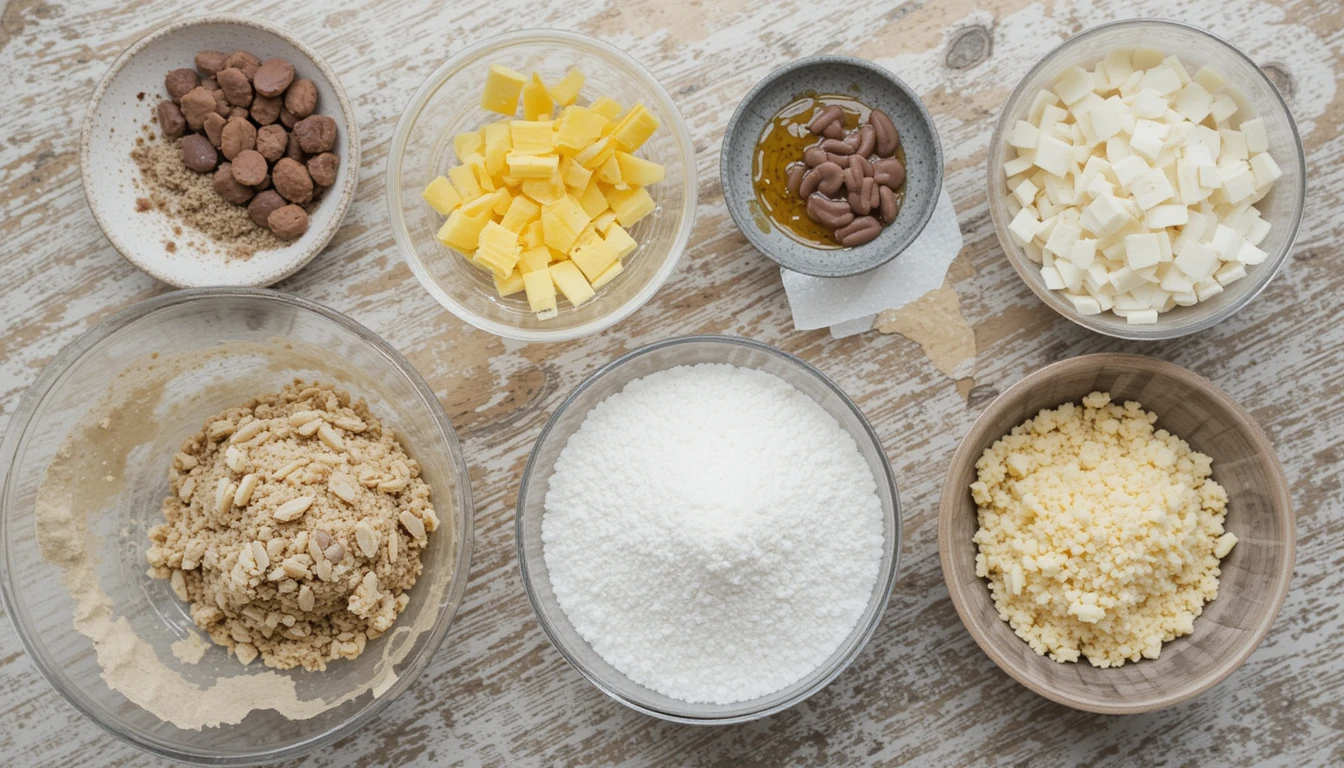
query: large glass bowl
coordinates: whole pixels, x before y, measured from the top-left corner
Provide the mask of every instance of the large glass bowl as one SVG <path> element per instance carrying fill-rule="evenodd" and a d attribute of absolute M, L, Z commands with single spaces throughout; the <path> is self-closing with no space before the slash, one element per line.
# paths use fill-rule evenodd
<path fill-rule="evenodd" d="M 897 485 L 879 438 L 853 402 L 827 376 L 798 358 L 761 343 L 735 337 L 691 336 L 655 343 L 625 355 L 594 373 L 570 394 L 547 423 L 532 452 L 522 478 L 516 513 L 516 539 L 523 584 L 540 624 L 556 648 L 588 680 L 606 694 L 637 711 L 666 720 L 691 724 L 730 724 L 756 719 L 787 709 L 824 688 L 852 663 L 879 624 L 896 579 L 901 541 L 901 521 Z M 633 681 L 607 662 L 581 637 L 559 605 L 551 584 L 541 537 L 545 497 L 558 456 L 595 406 L 634 380 L 672 367 L 704 363 L 724 363 L 763 371 L 779 377 L 818 403 L 855 441 L 873 475 L 882 510 L 884 543 L 882 561 L 866 609 L 847 638 L 820 667 L 803 679 L 773 694 L 728 705 L 685 702 L 663 695 Z"/>
<path fill-rule="evenodd" d="M 687 128 L 670 96 L 641 64 L 610 45 L 576 34 L 552 30 L 529 30 L 494 37 L 465 49 L 437 69 L 417 91 L 396 126 L 388 161 L 386 192 L 392 226 L 400 250 L 419 281 L 445 308 L 476 327 L 501 336 L 528 341 L 563 341 L 595 333 L 630 315 L 651 298 L 671 274 L 686 247 L 692 229 L 697 196 L 695 154 Z M 574 308 L 561 298 L 558 316 L 544 321 L 534 317 L 523 294 L 498 298 L 490 276 L 438 241 L 435 234 L 445 219 L 422 200 L 419 194 L 430 181 L 457 163 L 451 137 L 504 117 L 480 108 L 480 96 L 490 64 L 503 64 L 527 74 L 536 71 L 550 84 L 576 66 L 587 76 L 578 103 L 609 95 L 626 108 L 641 100 L 661 125 L 636 154 L 666 167 L 666 179 L 648 188 L 658 208 L 630 230 L 640 246 L 624 260 L 625 270 L 581 307 Z"/>
<path fill-rule="evenodd" d="M 326 745 L 367 723 L 416 680 L 447 632 L 467 581 L 472 539 L 472 505 L 467 470 L 455 433 L 433 391 L 400 354 L 364 327 L 315 303 L 269 291 L 227 288 L 180 291 L 140 303 L 104 321 L 60 352 L 25 394 L 0 445 L 0 544 L 4 551 L 3 594 L 6 607 L 29 654 L 50 683 L 77 709 L 110 733 L 156 755 L 203 764 L 237 765 L 279 761 Z M 175 597 L 168 583 L 146 576 L 147 528 L 162 521 L 161 502 L 169 494 L 168 467 L 182 440 L 199 429 L 207 417 L 262 393 L 277 391 L 295 378 L 328 382 L 365 400 L 419 463 L 442 522 L 423 554 L 424 568 L 397 623 L 353 661 L 337 660 L 323 672 L 268 670 L 259 661 L 245 667 L 213 644 L 198 665 L 180 663 L 169 647 L 194 629 L 186 605 Z M 106 411 L 113 415 L 108 425 L 108 466 L 94 468 L 97 499 L 88 504 L 86 546 L 96 560 L 96 577 L 115 619 L 125 619 L 164 667 L 204 690 L 224 679 L 266 674 L 289 677 L 300 700 L 352 698 L 307 719 L 291 719 L 272 709 L 253 709 L 239 722 L 189 731 L 166 722 L 107 685 L 92 642 L 73 627 L 74 602 L 63 583 L 64 570 L 43 557 L 35 526 L 37 497 L 47 472 L 68 434 L 100 434 L 96 425 Z"/>
<path fill-rule="evenodd" d="M 1141 19 L 1106 23 L 1074 36 L 1044 56 L 1017 85 L 1001 111 L 989 146 L 987 174 L 990 213 L 1001 245 L 1013 267 L 1042 302 L 1078 325 L 1112 337 L 1139 340 L 1169 339 L 1208 329 L 1236 313 L 1258 295 L 1282 268 L 1296 239 L 1305 205 L 1306 162 L 1298 129 L 1281 95 L 1253 59 L 1232 44 L 1202 29 L 1176 21 Z M 1205 64 L 1214 67 L 1243 95 L 1242 104 L 1265 121 L 1270 152 L 1284 173 L 1257 207 L 1273 226 L 1267 238 L 1259 246 L 1270 254 L 1264 263 L 1248 268 L 1248 275 L 1209 300 L 1160 314 L 1157 324 L 1129 325 L 1125 319 L 1108 312 L 1082 316 L 1061 293 L 1046 288 L 1039 266 L 1030 260 L 1006 229 L 1013 218 L 1007 205 L 1010 198 L 1003 167 L 1008 155 L 1007 136 L 1018 120 L 1025 119 L 1037 91 L 1048 87 L 1062 71 L 1075 64 L 1089 69 L 1115 48 L 1154 48 L 1179 56 L 1191 73 Z"/>

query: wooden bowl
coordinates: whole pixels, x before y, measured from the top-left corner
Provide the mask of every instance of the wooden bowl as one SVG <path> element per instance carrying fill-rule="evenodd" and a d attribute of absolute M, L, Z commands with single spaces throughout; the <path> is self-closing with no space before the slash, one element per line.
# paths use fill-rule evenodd
<path fill-rule="evenodd" d="M 1246 412 L 1209 381 L 1176 365 L 1148 357 L 1119 354 L 1096 354 L 1065 360 L 1036 371 L 1003 393 L 986 408 L 954 454 L 941 496 L 938 545 L 944 577 L 957 612 L 974 639 L 996 664 L 1018 681 L 1044 697 L 1077 709 L 1106 714 L 1140 713 L 1170 706 L 1206 691 L 1232 673 L 1251 654 L 1269 630 L 1286 597 L 1294 565 L 1295 521 L 1286 479 L 1270 441 Z M 1092 391 L 1108 391 L 1115 401 L 1136 400 L 1159 417 L 1158 423 L 1213 459 L 1213 476 L 1230 495 L 1225 525 L 1240 541 L 1222 562 L 1218 596 L 1194 622 L 1194 633 L 1164 644 L 1159 658 L 1102 670 L 1085 661 L 1061 663 L 1039 655 L 998 616 L 985 581 L 975 574 L 977 509 L 968 488 L 976 478 L 975 463 L 987 447 L 1040 410 L 1079 400 Z"/>

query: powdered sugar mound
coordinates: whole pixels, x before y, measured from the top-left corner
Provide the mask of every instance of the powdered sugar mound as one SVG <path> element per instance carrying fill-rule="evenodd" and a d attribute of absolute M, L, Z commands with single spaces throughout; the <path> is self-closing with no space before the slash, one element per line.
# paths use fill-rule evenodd
<path fill-rule="evenodd" d="M 704 364 L 660 371 L 633 382 L 595 407 L 558 457 L 546 498 L 542 529 L 545 558 L 558 603 L 581 636 L 609 663 L 642 685 L 682 701 L 727 704 L 767 695 L 801 680 L 824 663 L 854 629 L 873 593 L 884 546 L 882 513 L 873 475 L 850 435 L 814 401 L 775 375 L 730 365 Z"/>

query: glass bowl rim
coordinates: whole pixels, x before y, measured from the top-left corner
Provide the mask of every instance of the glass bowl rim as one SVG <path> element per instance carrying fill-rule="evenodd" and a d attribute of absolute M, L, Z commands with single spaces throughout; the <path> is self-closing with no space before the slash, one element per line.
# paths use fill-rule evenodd
<path fill-rule="evenodd" d="M 728 725 L 744 723 L 785 711 L 824 689 L 851 666 L 866 647 L 880 625 L 898 578 L 903 540 L 902 509 L 895 475 L 880 438 L 865 415 L 845 392 L 823 372 L 800 358 L 766 343 L 743 337 L 708 334 L 696 334 L 657 341 L 631 351 L 602 366 L 590 374 L 566 396 L 547 421 L 530 452 L 519 487 L 515 518 L 515 540 L 522 584 L 532 610 L 548 639 L 570 665 L 602 693 L 637 712 L 666 721 L 691 725 Z M 538 468 L 540 450 L 560 419 L 596 382 L 642 356 L 672 347 L 699 343 L 744 347 L 771 355 L 809 375 L 829 389 L 857 419 L 867 437 L 882 459 L 883 477 L 874 477 L 875 484 L 885 483 L 892 497 L 893 534 L 890 542 L 884 540 L 884 555 L 890 550 L 891 562 L 885 573 L 879 572 L 873 589 L 883 597 L 865 626 L 857 625 L 845 642 L 854 646 L 811 685 L 792 696 L 771 706 L 730 715 L 701 717 L 671 713 L 629 699 L 607 683 L 603 677 L 579 660 L 546 616 L 540 605 L 524 544 L 524 522 L 528 488 L 532 475 Z"/>
<path fill-rule="evenodd" d="M 1157 341 L 1173 339 L 1207 330 L 1238 313 L 1263 292 L 1284 267 L 1294 248 L 1305 212 L 1307 173 L 1305 152 L 1297 122 L 1282 94 L 1260 67 L 1245 51 L 1229 41 L 1203 28 L 1180 20 L 1161 18 L 1136 18 L 1105 22 L 1068 37 L 1049 50 L 1023 76 L 1005 101 L 993 129 L 986 159 L 986 183 L 989 195 L 989 210 L 999 244 L 1012 268 L 1037 298 L 1057 313 L 1081 327 L 1112 338 L 1139 341 Z M 1291 192 L 1297 213 L 1287 225 L 1288 235 L 1282 249 L 1265 264 L 1253 290 L 1200 321 L 1164 324 L 1160 316 L 1157 325 L 1104 324 L 1080 313 L 1056 292 L 1035 283 L 1025 271 L 1034 267 L 1007 234 L 1007 222 L 1002 220 L 999 203 L 1009 195 L 995 184 L 995 147 L 1005 142 L 1011 108 L 1024 98 L 1027 84 L 1059 59 L 1060 55 L 1097 37 L 1123 29 L 1163 27 L 1203 40 L 1223 49 L 1248 64 L 1275 97 L 1269 105 L 1285 114 L 1292 137 L 1292 148 L 1300 182 Z"/>
<path fill-rule="evenodd" d="M 197 765 L 228 766 L 255 765 L 300 757 L 359 730 L 373 720 L 420 678 L 448 633 L 465 594 L 472 559 L 474 539 L 473 500 L 469 474 L 460 443 L 442 405 L 425 380 L 403 355 L 372 331 L 347 316 L 308 299 L 269 289 L 241 287 L 180 288 L 123 308 L 79 335 L 59 351 L 26 389 L 10 419 L 0 445 L 0 553 L 8 553 L 12 512 L 8 504 L 14 459 L 32 424 L 33 416 L 54 385 L 96 345 L 134 323 L 160 311 L 191 302 L 226 297 L 254 298 L 311 312 L 347 330 L 379 353 L 413 385 L 433 415 L 441 436 L 449 445 L 451 462 L 456 468 L 458 483 L 454 503 L 462 505 L 459 551 L 444 599 L 446 607 L 430 630 L 428 643 L 394 684 L 350 717 L 323 732 L 288 746 L 223 757 L 188 751 L 159 742 L 146 741 L 129 732 L 124 732 L 116 721 L 104 721 L 103 708 L 88 700 L 80 686 L 65 684 L 66 678 L 58 674 L 16 600 L 18 591 L 7 555 L 0 576 L 0 604 L 4 607 L 24 649 L 47 683 L 89 721 L 114 737 L 150 754 Z"/>
<path fill-rule="evenodd" d="M 467 47 L 436 68 L 417 88 L 398 119 L 391 142 L 386 168 L 384 193 L 394 238 L 404 260 L 421 285 L 438 303 L 460 319 L 479 329 L 500 337 L 527 342 L 556 342 L 572 340 L 600 332 L 627 318 L 650 300 L 668 280 L 684 256 L 695 224 L 698 199 L 696 153 L 688 128 L 676 104 L 659 80 L 634 57 L 606 42 L 577 33 L 557 29 L 529 28 L 493 36 Z M 550 330 L 530 330 L 487 318 L 453 298 L 433 280 L 411 239 L 401 204 L 403 161 L 412 127 L 430 98 L 453 73 L 480 58 L 483 52 L 530 41 L 557 43 L 614 59 L 638 75 L 652 96 L 666 103 L 668 108 L 667 121 L 680 151 L 684 177 L 683 188 L 682 221 L 662 263 L 649 280 L 624 303 L 605 315 L 573 328 Z"/>

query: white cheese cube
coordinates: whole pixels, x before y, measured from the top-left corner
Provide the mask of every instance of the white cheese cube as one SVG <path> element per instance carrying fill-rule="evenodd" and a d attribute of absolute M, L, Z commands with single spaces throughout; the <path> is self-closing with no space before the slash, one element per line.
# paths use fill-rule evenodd
<path fill-rule="evenodd" d="M 1065 104 L 1071 106 L 1082 100 L 1086 95 L 1094 93 L 1094 80 L 1089 72 L 1076 65 L 1066 69 L 1057 76 L 1053 83 L 1053 89 Z"/>
<path fill-rule="evenodd" d="M 1210 113 L 1217 124 L 1221 125 L 1224 123 L 1238 111 L 1238 106 L 1228 93 L 1224 92 L 1218 94 L 1214 99 L 1210 109 Z"/>
<path fill-rule="evenodd" d="M 1041 225 L 1041 221 L 1029 209 L 1024 208 L 1017 214 L 1009 225 L 1008 230 L 1021 246 L 1030 243 L 1034 238 Z"/>
<path fill-rule="evenodd" d="M 1199 300 L 1196 293 L 1192 290 L 1185 292 L 1172 294 L 1171 299 L 1175 305 L 1188 307 L 1197 304 Z"/>
<path fill-rule="evenodd" d="M 1150 120 L 1136 120 L 1135 126 L 1129 141 L 1129 145 L 1133 152 L 1151 162 L 1156 160 L 1163 147 L 1163 143 L 1170 128 L 1166 124 Z"/>
<path fill-rule="evenodd" d="M 1227 129 L 1219 129 L 1222 147 L 1221 158 L 1224 163 L 1229 159 L 1246 160 L 1249 155 L 1247 143 L 1244 134 L 1239 131 Z"/>
<path fill-rule="evenodd" d="M 1211 218 L 1195 210 L 1187 209 L 1188 220 L 1186 224 L 1181 227 L 1181 231 L 1173 241 L 1172 246 L 1174 252 L 1178 254 L 1189 244 L 1199 242 Z"/>
<path fill-rule="evenodd" d="M 1155 266 L 1161 261 L 1161 252 L 1158 235 L 1151 233 L 1125 236 L 1124 249 L 1126 266 L 1135 271 Z"/>
<path fill-rule="evenodd" d="M 1172 300 L 1172 293 L 1160 288 L 1154 288 L 1149 299 L 1149 305 L 1151 309 L 1159 313 L 1168 311 L 1174 307 L 1174 303 Z"/>
<path fill-rule="evenodd" d="M 1147 70 L 1159 66 L 1167 55 L 1161 50 L 1150 48 L 1141 48 L 1135 50 L 1132 55 L 1131 59 L 1135 70 Z"/>
<path fill-rule="evenodd" d="M 1151 292 L 1146 286 L 1141 286 L 1133 292 L 1124 294 L 1117 296 L 1114 302 L 1114 307 L 1119 310 L 1129 312 L 1143 310 L 1151 308 L 1149 300 Z M 1135 295 L 1136 291 L 1139 295 Z"/>
<path fill-rule="evenodd" d="M 1184 293 L 1192 291 L 1196 281 L 1191 277 L 1177 268 L 1176 270 L 1170 270 L 1162 279 L 1160 283 L 1161 289 L 1172 294 Z"/>
<path fill-rule="evenodd" d="M 1197 125 L 1192 130 L 1191 134 L 1192 144 L 1202 145 L 1208 153 L 1208 163 L 1216 164 L 1219 158 L 1221 150 L 1221 138 L 1217 130 L 1201 125 Z"/>
<path fill-rule="evenodd" d="M 1081 228 L 1074 223 L 1057 223 L 1051 232 L 1043 250 L 1058 256 L 1067 257 L 1071 248 L 1077 241 L 1081 235 Z"/>
<path fill-rule="evenodd" d="M 1053 92 L 1044 89 L 1039 91 L 1033 100 L 1028 113 L 1028 122 L 1039 126 L 1042 117 L 1047 106 L 1054 105 L 1059 103 L 1059 99 Z"/>
<path fill-rule="evenodd" d="M 1131 291 L 1143 285 L 1147 282 L 1144 277 L 1136 273 L 1128 267 L 1122 267 L 1111 272 L 1108 279 L 1111 284 L 1120 295 Z"/>
<path fill-rule="evenodd" d="M 1024 253 L 1029 259 L 1035 263 L 1040 264 L 1044 264 L 1044 255 L 1040 247 L 1033 242 L 1022 245 Z"/>
<path fill-rule="evenodd" d="M 1090 269 L 1095 261 L 1097 240 L 1091 238 L 1078 238 L 1068 251 L 1067 258 L 1078 268 L 1084 270 Z"/>
<path fill-rule="evenodd" d="M 1198 83 L 1210 93 L 1215 93 L 1222 89 L 1226 84 L 1225 79 L 1215 70 L 1206 65 L 1198 70 L 1193 77 L 1193 80 Z"/>
<path fill-rule="evenodd" d="M 1073 294 L 1066 294 L 1066 298 L 1072 303 L 1076 311 L 1083 315 L 1094 315 L 1099 314 L 1102 310 L 1100 303 L 1096 298 L 1090 296 Z"/>
<path fill-rule="evenodd" d="M 1112 166 L 1105 159 L 1095 156 L 1091 156 L 1086 162 L 1076 180 L 1076 188 L 1080 190 L 1085 190 L 1095 177 L 1101 176 L 1104 177 L 1107 172 L 1112 170 Z"/>
<path fill-rule="evenodd" d="M 1222 224 L 1217 224 L 1211 244 L 1213 249 L 1223 261 L 1234 261 L 1244 239 L 1232 229 Z"/>
<path fill-rule="evenodd" d="M 1146 72 L 1140 84 L 1140 88 L 1144 90 L 1152 90 L 1163 96 L 1174 93 L 1182 87 L 1182 83 L 1178 75 L 1164 64 L 1150 69 Z"/>
<path fill-rule="evenodd" d="M 1071 146 L 1049 134 L 1043 133 L 1039 139 L 1034 160 L 1034 165 L 1049 173 L 1062 177 L 1068 172 L 1072 161 Z"/>
<path fill-rule="evenodd" d="M 1074 126 L 1077 130 L 1078 136 L 1074 141 L 1075 146 L 1081 146 L 1086 147 L 1089 153 L 1098 142 L 1092 123 L 1091 116 L 1091 112 L 1077 115 Z"/>
<path fill-rule="evenodd" d="M 1112 89 L 1117 89 L 1132 75 L 1134 71 L 1131 59 L 1132 52 L 1125 49 L 1112 49 L 1100 65 L 1105 74 L 1106 84 Z"/>
<path fill-rule="evenodd" d="M 1190 82 L 1178 91 L 1172 101 L 1173 108 L 1185 118 L 1194 123 L 1198 123 L 1208 116 L 1213 102 L 1213 96 L 1197 82 Z"/>
<path fill-rule="evenodd" d="M 1144 210 L 1152 208 L 1172 198 L 1174 192 L 1166 174 L 1160 169 L 1154 168 L 1137 177 L 1130 186 L 1130 190 L 1136 203 Z"/>
<path fill-rule="evenodd" d="M 1135 117 L 1155 120 L 1163 118 L 1168 111 L 1170 105 L 1168 100 L 1156 91 L 1150 88 L 1145 88 L 1138 92 L 1134 100 L 1133 113 Z"/>
<path fill-rule="evenodd" d="M 1164 58 L 1163 63 L 1176 74 L 1182 85 L 1190 84 L 1191 78 L 1187 70 L 1176 54 L 1172 54 Z"/>
<path fill-rule="evenodd" d="M 1245 136 L 1247 150 L 1251 153 L 1267 152 L 1268 148 L 1268 138 L 1263 118 L 1256 118 L 1243 121 L 1240 126 L 1240 130 Z"/>
<path fill-rule="evenodd" d="M 1122 186 L 1129 186 L 1139 177 L 1150 170 L 1148 163 L 1142 158 L 1137 155 L 1131 155 L 1110 166 L 1117 180 Z"/>
<path fill-rule="evenodd" d="M 1104 265 L 1098 262 L 1094 262 L 1086 271 L 1083 277 L 1083 282 L 1085 287 L 1089 293 L 1095 295 L 1104 288 L 1107 289 L 1113 289 L 1108 280 L 1109 272 Z"/>
<path fill-rule="evenodd" d="M 1057 269 L 1053 266 L 1046 266 L 1041 269 L 1041 274 L 1047 289 L 1054 291 L 1062 290 L 1066 287 L 1065 283 Z"/>
<path fill-rule="evenodd" d="M 1004 168 L 1005 174 L 1010 177 L 1019 175 L 1034 167 L 1035 149 L 1019 149 L 1017 157 L 1004 163 Z"/>
<path fill-rule="evenodd" d="M 1039 189 L 1028 179 L 1024 180 L 1013 189 L 1012 193 L 1015 199 L 1019 201 L 1022 206 L 1026 206 L 1032 204 Z"/>
<path fill-rule="evenodd" d="M 1059 211 L 1059 208 L 1057 204 L 1045 198 L 1038 198 L 1037 207 L 1044 222 L 1052 220 Z M 1048 233 L 1042 232 L 1038 232 L 1038 237 L 1045 237 Z"/>
<path fill-rule="evenodd" d="M 1103 142 L 1120 132 L 1122 126 L 1121 117 L 1122 112 L 1125 108 L 1118 98 L 1112 97 L 1105 100 L 1090 111 L 1088 115 L 1095 141 Z"/>
<path fill-rule="evenodd" d="M 1263 219 L 1257 219 L 1251 223 L 1245 239 L 1253 245 L 1258 246 L 1267 236 L 1271 229 L 1271 223 Z"/>
<path fill-rule="evenodd" d="M 1183 205 L 1188 206 L 1196 204 L 1207 196 L 1208 192 L 1200 184 L 1198 168 L 1187 160 L 1180 160 L 1177 164 L 1177 196 Z"/>
<path fill-rule="evenodd" d="M 1132 325 L 1139 325 L 1156 324 L 1158 320 L 1158 311 L 1152 308 L 1133 311 L 1126 315 L 1127 324 Z"/>
<path fill-rule="evenodd" d="M 1046 242 L 1059 222 L 1057 213 L 1050 213 L 1048 214 L 1043 211 L 1041 215 L 1043 216 L 1040 227 L 1036 230 L 1036 240 L 1040 241 L 1042 245 Z"/>
<path fill-rule="evenodd" d="M 1059 124 L 1065 120 L 1067 116 L 1067 112 L 1057 105 L 1052 104 L 1045 107 L 1040 119 L 1036 123 L 1041 133 L 1046 134 L 1050 133 Z"/>
<path fill-rule="evenodd" d="M 1209 277 L 1218 264 L 1218 252 L 1208 245 L 1196 242 L 1187 244 L 1176 255 L 1174 261 L 1176 268 L 1197 282 Z"/>
<path fill-rule="evenodd" d="M 1008 145 L 1019 148 L 1035 148 L 1039 139 L 1039 132 L 1035 126 L 1028 122 L 1020 120 L 1016 122 L 1008 140 Z"/>
<path fill-rule="evenodd" d="M 1155 206 L 1144 213 L 1144 224 L 1151 229 L 1163 229 L 1167 227 L 1181 226 L 1187 223 L 1189 218 L 1189 211 L 1185 205 L 1171 204 Z"/>
<path fill-rule="evenodd" d="M 1235 204 L 1247 199 L 1256 191 L 1256 179 L 1249 169 L 1240 164 L 1220 167 L 1223 194 L 1228 201 Z"/>
<path fill-rule="evenodd" d="M 1076 293 L 1082 291 L 1082 279 L 1084 272 L 1076 267 L 1066 259 L 1058 259 L 1054 265 L 1065 285 L 1067 290 Z"/>
<path fill-rule="evenodd" d="M 1106 142 L 1105 155 L 1107 161 L 1113 165 L 1120 160 L 1133 154 L 1127 137 L 1119 134 L 1114 136 Z"/>
<path fill-rule="evenodd" d="M 1071 104 L 1069 110 L 1077 119 L 1087 115 L 1105 100 L 1090 89 L 1087 94 L 1075 103 Z"/>
<path fill-rule="evenodd" d="M 1136 70 L 1119 86 L 1118 91 L 1122 98 L 1131 96 L 1137 92 L 1144 73 L 1143 71 Z"/>
<path fill-rule="evenodd" d="M 1224 290 L 1221 284 L 1212 279 L 1208 279 L 1195 284 L 1195 293 L 1199 301 L 1206 301 Z"/>
<path fill-rule="evenodd" d="M 1200 166 L 1198 170 L 1198 177 L 1201 188 L 1208 190 L 1218 189 L 1222 183 L 1222 176 L 1218 166 L 1209 165 L 1207 166 Z"/>
<path fill-rule="evenodd" d="M 1248 266 L 1254 266 L 1262 263 L 1267 259 L 1268 253 L 1252 244 L 1243 240 L 1236 256 L 1236 260 L 1241 263 Z"/>
<path fill-rule="evenodd" d="M 1267 152 L 1262 152 L 1250 157 L 1250 168 L 1253 174 L 1255 185 L 1260 188 L 1271 184 L 1282 176 L 1282 170 Z"/>
<path fill-rule="evenodd" d="M 1093 233 L 1101 237 L 1105 237 L 1119 231 L 1132 218 L 1121 204 L 1118 198 L 1111 195 L 1100 195 L 1088 206 L 1087 211 L 1091 213 L 1099 226 Z"/>
<path fill-rule="evenodd" d="M 1244 278 L 1247 274 L 1245 268 L 1242 264 L 1233 262 L 1224 265 L 1215 272 L 1214 277 L 1221 286 L 1225 287 L 1236 281 Z"/>

